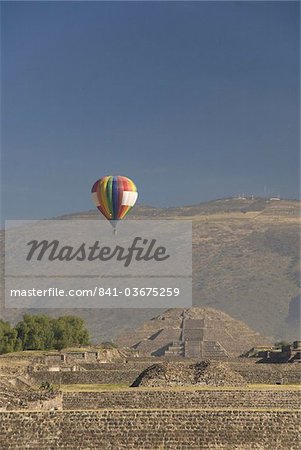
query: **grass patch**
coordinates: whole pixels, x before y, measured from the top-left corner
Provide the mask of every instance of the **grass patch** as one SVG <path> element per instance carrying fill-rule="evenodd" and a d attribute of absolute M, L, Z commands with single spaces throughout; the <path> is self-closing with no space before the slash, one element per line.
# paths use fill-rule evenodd
<path fill-rule="evenodd" d="M 294 384 L 280 385 L 270 384 L 272 385 L 266 384 L 251 384 L 247 386 L 249 387 L 248 388 L 252 390 L 282 390 L 284 391 L 289 390 L 287 391 L 294 390 L 300 390 L 301 392 L 301 384 Z"/>
<path fill-rule="evenodd" d="M 59 353 L 55 350 L 48 350 L 50 351 L 42 350 L 25 350 L 27 351 L 22 351 L 6 353 L 0 356 L 1 359 L 11 358 L 22 357 L 26 357 L 41 356 L 47 353 L 55 353 L 53 354 Z"/>
<path fill-rule="evenodd" d="M 91 392 L 114 391 L 122 391 L 126 390 L 134 392 L 150 391 L 194 391 L 198 390 L 213 391 L 253 391 L 260 390 L 293 391 L 291 390 L 301 391 L 301 385 L 277 385 L 257 384 L 249 385 L 245 387 L 230 387 L 224 386 L 216 387 L 204 385 L 204 386 L 191 385 L 183 386 L 161 387 L 139 387 L 133 388 L 126 384 L 70 384 L 68 385 L 61 385 L 60 389 L 63 392 Z M 53 387 L 59 388 L 58 384 Z"/>
<path fill-rule="evenodd" d="M 197 385 L 178 386 L 164 387 L 144 387 L 130 388 L 128 389 L 145 390 L 158 390 L 163 391 L 161 390 L 176 391 L 193 391 L 197 390 L 216 391 L 249 391 L 264 390 L 290 391 L 294 390 L 301 391 L 301 385 L 278 385 L 272 384 L 274 385 L 264 384 L 249 384 L 251 385 L 234 387 L 235 386 L 219 386 Z"/>
<path fill-rule="evenodd" d="M 35 350 L 26 350 L 14 352 L 7 353 L 0 355 L 0 358 L 3 358 L 26 357 L 42 356 L 50 354 L 55 354 L 59 355 L 65 353 L 69 353 L 76 352 L 81 353 L 94 351 L 109 350 L 118 349 L 114 343 L 107 342 L 96 345 L 97 346 L 74 347 L 63 348 L 61 351 L 55 349 Z"/>
<path fill-rule="evenodd" d="M 129 386 L 125 384 L 70 384 L 66 385 L 61 385 L 59 389 L 63 392 L 97 392 L 108 391 L 123 390 L 129 388 Z M 59 388 L 59 386 L 57 385 L 53 385 L 57 388 Z"/>

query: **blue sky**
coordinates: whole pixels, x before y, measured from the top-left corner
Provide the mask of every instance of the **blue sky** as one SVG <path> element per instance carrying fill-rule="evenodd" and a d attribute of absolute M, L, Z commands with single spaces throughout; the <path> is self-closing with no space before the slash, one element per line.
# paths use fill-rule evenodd
<path fill-rule="evenodd" d="M 30 219 L 55 216 L 59 214 L 91 209 L 90 188 L 96 179 L 109 173 L 130 176 L 137 184 L 141 202 L 158 206 L 190 204 L 240 193 L 263 195 L 265 188 L 284 197 L 297 198 L 299 194 L 299 2 L 1 2 L 2 43 L 2 160 L 3 218 Z"/>

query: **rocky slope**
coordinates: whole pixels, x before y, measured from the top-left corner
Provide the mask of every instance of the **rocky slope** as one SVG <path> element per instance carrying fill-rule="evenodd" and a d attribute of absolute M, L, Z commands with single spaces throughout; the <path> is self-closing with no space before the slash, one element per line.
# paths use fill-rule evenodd
<path fill-rule="evenodd" d="M 151 387 L 177 386 L 194 385 L 221 386 L 246 386 L 247 384 L 243 377 L 228 367 L 227 363 L 212 361 L 203 361 L 198 363 L 188 364 L 175 362 L 162 364 L 155 364 L 143 371 L 133 383 L 132 387 L 144 386 Z"/>

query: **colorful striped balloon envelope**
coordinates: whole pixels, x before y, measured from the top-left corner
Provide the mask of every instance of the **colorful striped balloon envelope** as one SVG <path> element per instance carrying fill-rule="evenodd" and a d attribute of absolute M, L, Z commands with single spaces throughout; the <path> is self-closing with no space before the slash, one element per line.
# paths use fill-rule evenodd
<path fill-rule="evenodd" d="M 125 217 L 135 204 L 138 196 L 138 194 L 136 186 L 132 180 L 123 176 L 105 176 L 94 182 L 91 192 L 93 201 L 98 209 L 108 220 L 113 221 L 111 223 L 115 228 L 116 224 L 115 221 L 123 219 Z"/>

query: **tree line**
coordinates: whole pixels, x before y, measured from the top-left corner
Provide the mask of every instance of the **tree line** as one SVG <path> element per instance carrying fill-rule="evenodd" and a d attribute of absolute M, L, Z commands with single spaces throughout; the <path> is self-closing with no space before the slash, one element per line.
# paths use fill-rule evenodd
<path fill-rule="evenodd" d="M 25 314 L 22 321 L 18 322 L 15 326 L 11 326 L 10 323 L 0 320 L 0 354 L 25 350 L 48 350 L 53 349 L 60 350 L 67 347 L 81 345 L 85 345 L 89 344 L 89 334 L 83 319 L 75 316 L 62 316 L 58 318 L 52 318 L 45 315 L 35 315 Z"/>

